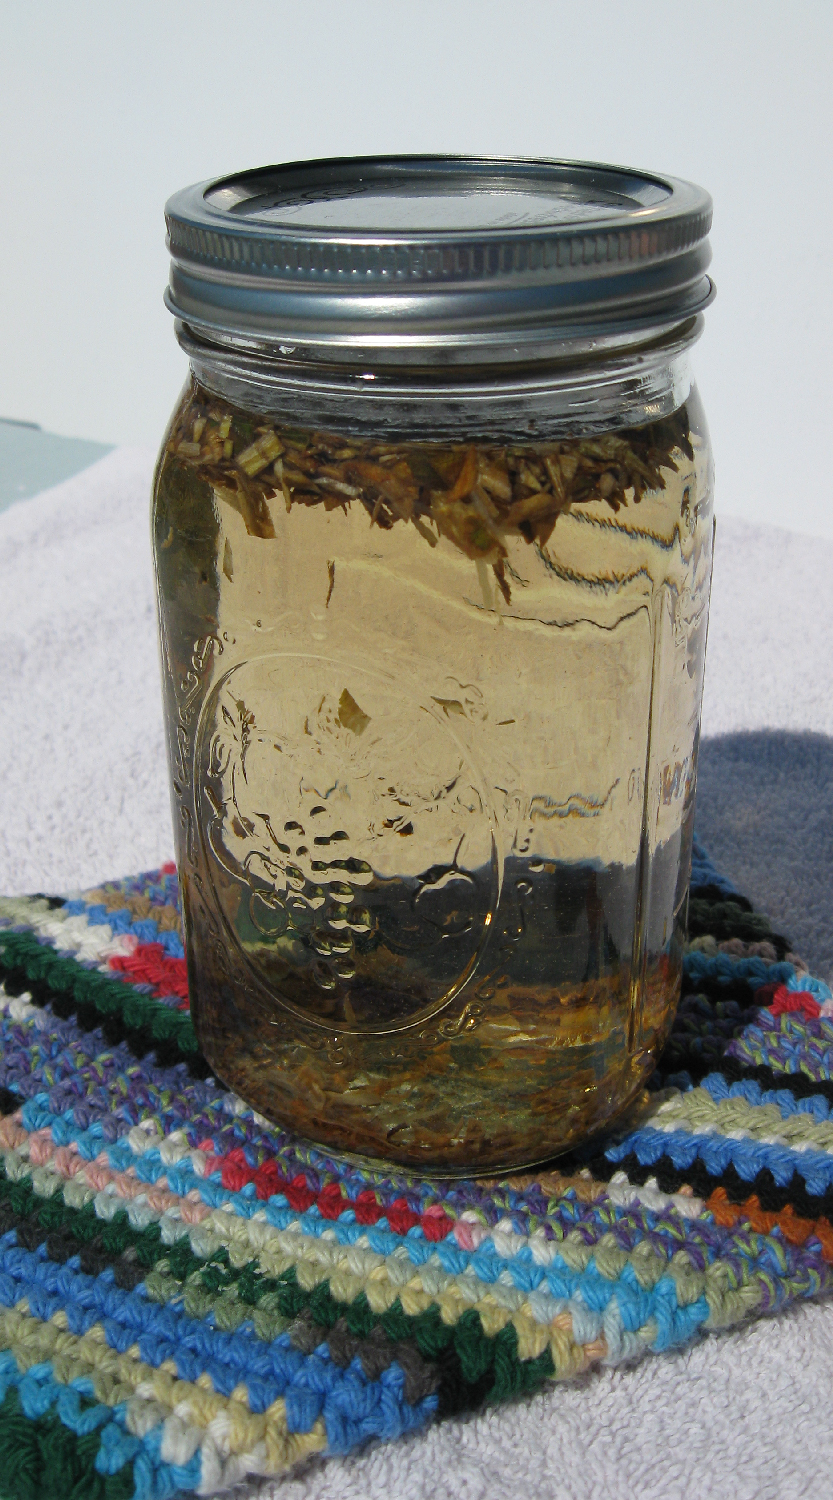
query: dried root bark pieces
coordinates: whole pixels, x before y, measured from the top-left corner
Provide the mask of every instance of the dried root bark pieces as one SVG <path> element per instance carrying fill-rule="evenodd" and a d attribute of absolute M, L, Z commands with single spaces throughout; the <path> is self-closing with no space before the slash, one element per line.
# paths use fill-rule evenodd
<path fill-rule="evenodd" d="M 509 603 L 510 591 L 504 569 L 507 537 L 521 534 L 529 544 L 546 544 L 560 515 L 577 505 L 603 501 L 613 512 L 630 503 L 639 503 L 646 491 L 665 489 L 664 471 L 677 471 L 675 454 L 693 458 L 685 408 L 647 426 L 594 436 L 525 445 L 465 444 L 388 444 L 348 441 L 331 434 L 277 428 L 218 401 L 196 385 L 168 443 L 169 453 L 212 485 L 219 499 L 239 511 L 251 536 L 275 537 L 271 505 L 280 496 L 289 512 L 294 504 L 323 505 L 327 511 L 360 503 L 367 511 L 371 524 L 387 531 L 399 522 L 414 525 L 428 544 L 435 546 L 442 536 L 472 560 L 491 567 L 502 596 Z"/>

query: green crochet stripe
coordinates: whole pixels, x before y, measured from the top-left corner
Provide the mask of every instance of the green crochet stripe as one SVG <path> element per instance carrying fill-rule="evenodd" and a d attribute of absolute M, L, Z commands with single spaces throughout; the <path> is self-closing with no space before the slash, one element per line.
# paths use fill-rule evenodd
<path fill-rule="evenodd" d="M 58 1188 L 61 1179 L 55 1179 L 57 1189 L 51 1197 L 37 1195 L 29 1176 L 13 1180 L 8 1177 L 4 1164 L 0 1160 L 0 1202 L 8 1202 L 17 1219 L 34 1220 L 45 1234 L 67 1227 L 79 1247 L 98 1239 L 109 1257 L 115 1258 L 129 1248 L 135 1248 L 135 1260 L 149 1270 L 165 1251 L 158 1224 L 154 1222 L 141 1229 L 136 1229 L 130 1224 L 126 1211 L 120 1210 L 109 1220 L 98 1218 L 91 1203 L 79 1208 L 68 1205 Z"/>
<path fill-rule="evenodd" d="M 416 1315 L 405 1313 L 398 1298 L 384 1313 L 374 1313 L 363 1291 L 351 1304 L 335 1299 L 326 1280 L 308 1292 L 300 1286 L 293 1266 L 276 1278 L 264 1276 L 251 1261 L 239 1269 L 230 1266 L 226 1250 L 216 1252 L 208 1265 L 195 1256 L 188 1241 L 179 1239 L 144 1284 L 148 1296 L 163 1303 L 182 1297 L 184 1310 L 198 1318 L 213 1310 L 217 1326 L 234 1327 L 250 1316 L 261 1338 L 272 1338 L 304 1311 L 319 1328 L 329 1331 L 342 1318 L 353 1336 L 365 1340 L 378 1324 L 391 1341 L 413 1343 L 426 1361 L 448 1368 L 447 1388 L 460 1381 L 468 1390 L 456 1409 L 466 1409 L 485 1400 L 499 1402 L 518 1394 L 534 1392 L 556 1372 L 549 1350 L 536 1358 L 522 1361 L 517 1354 L 517 1332 L 510 1322 L 495 1337 L 485 1334 L 477 1309 L 468 1309 L 454 1325 L 445 1324 L 436 1305 Z M 225 1298 L 230 1296 L 230 1319 L 223 1318 Z"/>
<path fill-rule="evenodd" d="M 78 1437 L 51 1411 L 34 1420 L 24 1415 L 17 1389 L 11 1388 L 0 1405 L 0 1497 L 4 1500 L 72 1500 L 130 1500 L 134 1493 L 133 1464 L 128 1462 L 114 1475 L 103 1475 L 94 1467 L 101 1443 L 100 1429 Z"/>
<path fill-rule="evenodd" d="M 286 1317 L 294 1317 L 304 1310 L 308 1311 L 316 1325 L 329 1329 L 343 1316 L 350 1332 L 356 1337 L 367 1338 L 378 1323 L 392 1341 L 413 1342 L 425 1359 L 435 1362 L 452 1349 L 459 1359 L 463 1381 L 468 1385 L 480 1385 L 490 1372 L 494 1378 L 485 1394 L 493 1401 L 505 1400 L 521 1392 L 533 1392 L 556 1372 L 548 1349 L 536 1359 L 522 1362 L 517 1355 L 517 1332 L 510 1322 L 496 1336 L 485 1335 L 477 1309 L 468 1309 L 454 1325 L 445 1324 L 438 1308 L 433 1306 L 416 1315 L 405 1314 L 398 1298 L 383 1314 L 375 1314 L 363 1292 L 349 1305 L 334 1299 L 327 1282 L 322 1282 L 309 1293 L 298 1284 L 294 1268 L 290 1268 L 276 1282 L 264 1277 L 276 1291 L 280 1310 Z M 250 1287 L 242 1289 L 238 1280 L 238 1296 L 245 1296 Z"/>
<path fill-rule="evenodd" d="M 190 1016 L 137 992 L 130 984 L 114 979 L 99 971 L 85 969 L 73 959 L 62 956 L 27 932 L 5 932 L 0 935 L 0 977 L 5 969 L 7 990 L 10 983 L 30 990 L 35 1004 L 53 1003 L 60 1014 L 59 999 L 67 996 L 79 1012 L 87 1010 L 91 1020 L 99 1016 L 102 1023 L 118 1021 L 128 1035 L 147 1043 L 147 1051 L 158 1045 L 175 1048 L 187 1059 L 198 1056 L 199 1048 Z"/>
<path fill-rule="evenodd" d="M 776 941 L 786 945 L 786 941 L 774 933 L 770 923 L 766 917 L 758 913 L 748 911 L 730 899 L 720 902 L 712 902 L 692 895 L 689 902 L 688 917 L 689 938 L 693 938 L 707 934 L 713 935 L 718 942 L 737 937 L 745 942 Z"/>

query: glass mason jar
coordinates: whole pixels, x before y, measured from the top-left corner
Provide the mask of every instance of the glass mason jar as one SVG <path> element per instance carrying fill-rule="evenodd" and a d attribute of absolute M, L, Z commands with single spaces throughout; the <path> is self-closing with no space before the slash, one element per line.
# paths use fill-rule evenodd
<path fill-rule="evenodd" d="M 467 1175 L 551 1158 L 610 1120 L 642 1086 L 669 1031 L 681 984 L 713 533 L 711 452 L 688 358 L 710 296 L 707 194 L 680 181 L 573 163 L 402 158 L 278 166 L 184 191 L 167 205 L 172 277 L 167 299 L 192 370 L 163 443 L 154 485 L 153 520 L 166 717 L 192 1011 L 201 1045 L 214 1072 L 262 1113 L 318 1144 L 430 1171 Z"/>

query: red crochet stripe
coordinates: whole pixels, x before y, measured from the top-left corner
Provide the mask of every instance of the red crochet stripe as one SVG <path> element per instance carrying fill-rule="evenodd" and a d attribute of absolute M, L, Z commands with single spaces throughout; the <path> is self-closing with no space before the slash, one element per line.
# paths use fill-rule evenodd
<path fill-rule="evenodd" d="M 109 968 L 124 975 L 125 979 L 135 984 L 148 984 L 152 986 L 156 998 L 175 996 L 185 1003 L 179 1008 L 186 1008 L 188 1001 L 187 967 L 185 960 L 168 956 L 160 943 L 140 943 L 132 955 L 126 956 L 114 956 L 109 959 Z"/>
<path fill-rule="evenodd" d="M 782 1014 L 800 1012 L 808 1019 L 814 1019 L 818 1017 L 822 1006 L 810 992 L 790 991 L 782 984 L 776 988 L 768 1007 L 772 1015 L 776 1017 Z"/>
<path fill-rule="evenodd" d="M 352 1210 L 358 1223 L 370 1226 L 385 1216 L 392 1231 L 403 1235 L 416 1225 L 420 1225 L 427 1240 L 437 1242 L 445 1238 L 452 1230 L 454 1222 L 440 1205 L 432 1205 L 420 1214 L 411 1209 L 404 1197 L 385 1205 L 379 1203 L 374 1192 L 369 1189 L 362 1190 L 354 1200 L 346 1196 L 337 1182 L 328 1183 L 317 1192 L 311 1188 L 302 1173 L 289 1180 L 281 1173 L 275 1160 L 270 1158 L 255 1169 L 249 1165 L 241 1148 L 236 1148 L 224 1157 L 209 1155 L 207 1166 L 209 1172 L 220 1170 L 223 1187 L 238 1193 L 249 1183 L 254 1183 L 258 1199 L 264 1200 L 279 1192 L 285 1195 L 291 1208 L 297 1212 L 305 1212 L 315 1203 L 324 1219 L 335 1220 L 348 1210 Z"/>

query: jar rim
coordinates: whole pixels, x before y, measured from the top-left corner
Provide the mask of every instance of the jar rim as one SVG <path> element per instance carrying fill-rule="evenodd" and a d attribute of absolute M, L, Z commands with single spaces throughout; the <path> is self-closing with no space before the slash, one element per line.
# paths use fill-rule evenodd
<path fill-rule="evenodd" d="M 287 355 L 339 362 L 414 365 L 511 363 L 556 357 L 567 348 L 655 336 L 699 314 L 715 294 L 707 274 L 712 203 L 706 191 L 680 179 L 599 164 L 542 159 L 433 156 L 401 156 L 338 159 L 282 164 L 194 185 L 172 196 L 165 209 L 172 271 L 164 300 L 177 319 L 196 330 L 270 342 Z"/>
<path fill-rule="evenodd" d="M 702 332 L 703 318 L 699 315 L 654 339 L 585 351 L 583 355 L 527 364 L 457 365 L 435 368 L 378 364 L 370 368 L 282 356 L 272 345 L 196 330 L 177 320 L 176 332 L 198 386 L 242 409 L 301 427 L 312 424 L 333 432 L 407 440 L 451 440 L 463 430 L 511 442 L 601 433 L 620 427 L 636 426 L 670 414 L 688 398 L 692 382 L 689 351 Z"/>

